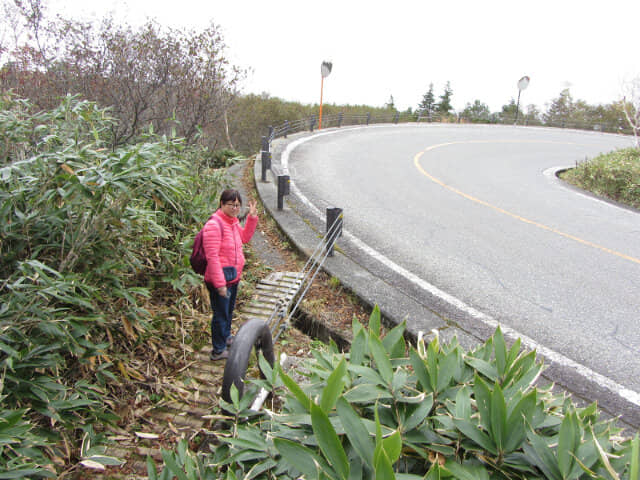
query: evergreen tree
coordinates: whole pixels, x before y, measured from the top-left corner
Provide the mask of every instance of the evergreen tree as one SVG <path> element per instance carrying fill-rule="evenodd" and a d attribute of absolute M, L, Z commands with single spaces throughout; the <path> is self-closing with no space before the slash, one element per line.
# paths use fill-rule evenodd
<path fill-rule="evenodd" d="M 511 98 L 510 102 L 507 104 L 502 106 L 502 109 L 499 115 L 501 123 L 513 123 L 516 115 L 517 105 L 515 99 Z"/>
<path fill-rule="evenodd" d="M 451 100 L 453 93 L 449 81 L 445 85 L 444 93 L 439 97 L 440 101 L 437 106 L 438 112 L 442 115 L 449 115 L 453 109 L 451 104 Z"/>
<path fill-rule="evenodd" d="M 525 125 L 541 125 L 542 121 L 541 120 L 541 114 L 535 104 L 531 104 L 527 106 L 527 111 L 525 117 Z"/>
<path fill-rule="evenodd" d="M 488 122 L 491 116 L 490 111 L 488 106 L 479 100 L 475 100 L 473 104 L 468 103 L 462 113 L 462 117 L 467 121 L 474 123 Z"/>
<path fill-rule="evenodd" d="M 554 99 L 547 112 L 544 116 L 545 124 L 553 126 L 564 126 L 571 118 L 574 109 L 574 105 L 572 97 L 568 88 L 563 90 L 558 98 Z"/>
<path fill-rule="evenodd" d="M 428 92 L 422 96 L 423 98 L 417 109 L 420 115 L 427 115 L 427 116 L 432 114 L 435 108 L 435 98 L 433 90 L 433 83 L 430 83 Z"/>

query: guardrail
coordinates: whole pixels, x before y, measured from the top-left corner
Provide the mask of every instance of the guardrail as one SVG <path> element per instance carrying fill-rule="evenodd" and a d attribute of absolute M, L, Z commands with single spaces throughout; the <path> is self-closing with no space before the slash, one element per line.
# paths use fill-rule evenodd
<path fill-rule="evenodd" d="M 516 125 L 516 115 L 493 114 L 483 118 L 466 116 L 460 114 L 442 115 L 437 112 L 426 113 L 390 112 L 381 114 L 340 114 L 323 115 L 323 128 L 348 126 L 349 125 L 368 125 L 378 123 L 407 123 L 412 122 L 425 123 L 489 124 Z M 540 126 L 567 129 L 575 129 L 610 133 L 633 134 L 632 130 L 624 118 L 620 118 L 617 122 L 596 121 L 587 119 L 580 121 L 559 118 L 552 121 L 544 121 L 538 118 L 532 118 L 525 115 L 518 115 L 517 125 L 526 126 Z M 277 138 L 304 131 L 314 132 L 318 125 L 318 115 L 314 115 L 293 121 L 288 120 L 277 126 L 270 126 L 266 139 L 270 143 Z"/>

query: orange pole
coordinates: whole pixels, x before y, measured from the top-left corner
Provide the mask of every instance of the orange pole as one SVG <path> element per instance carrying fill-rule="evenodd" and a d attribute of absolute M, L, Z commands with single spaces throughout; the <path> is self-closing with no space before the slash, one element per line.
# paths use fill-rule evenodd
<path fill-rule="evenodd" d="M 321 87 L 320 100 L 319 119 L 319 125 L 318 130 L 321 130 L 322 126 L 322 116 L 323 96 L 323 82 L 324 78 L 325 77 L 321 76 Z"/>

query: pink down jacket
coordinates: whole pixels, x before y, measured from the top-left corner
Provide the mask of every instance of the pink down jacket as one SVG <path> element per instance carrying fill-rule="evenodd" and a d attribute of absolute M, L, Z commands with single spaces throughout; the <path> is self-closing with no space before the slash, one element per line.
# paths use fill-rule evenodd
<path fill-rule="evenodd" d="M 237 277 L 228 283 L 232 284 L 240 281 L 245 261 L 242 245 L 249 242 L 255 231 L 258 221 L 258 217 L 249 215 L 243 228 L 237 218 L 228 216 L 218 209 L 214 214 L 221 220 L 212 219 L 208 220 L 204 227 L 203 234 L 203 245 L 207 261 L 207 266 L 204 277 L 205 282 L 217 288 L 227 285 L 221 267 L 234 266 L 237 270 Z M 224 233 L 221 237 L 220 224 L 224 229 Z"/>

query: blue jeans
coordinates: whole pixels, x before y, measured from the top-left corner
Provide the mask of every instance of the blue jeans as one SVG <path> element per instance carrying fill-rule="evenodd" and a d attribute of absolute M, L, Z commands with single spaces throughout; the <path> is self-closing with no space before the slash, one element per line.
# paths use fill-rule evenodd
<path fill-rule="evenodd" d="M 211 323 L 211 334 L 213 351 L 216 355 L 226 349 L 226 341 L 231 333 L 231 323 L 237 294 L 238 282 L 227 287 L 227 297 L 220 296 L 215 288 L 207 284 L 210 295 L 210 300 L 213 313 Z"/>

